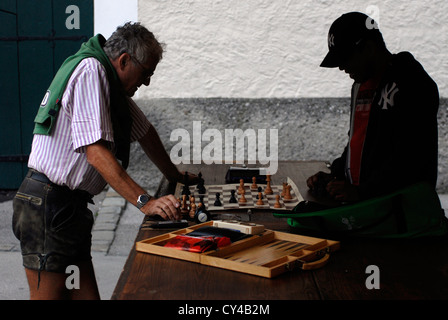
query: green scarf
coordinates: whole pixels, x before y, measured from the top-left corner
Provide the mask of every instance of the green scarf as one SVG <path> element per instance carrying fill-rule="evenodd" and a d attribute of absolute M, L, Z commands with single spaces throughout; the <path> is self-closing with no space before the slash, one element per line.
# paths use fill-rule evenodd
<path fill-rule="evenodd" d="M 129 163 L 130 135 L 132 123 L 128 101 L 126 95 L 123 91 L 121 83 L 115 70 L 103 49 L 104 44 L 106 40 L 100 33 L 82 44 L 80 50 L 75 54 L 66 59 L 56 74 L 41 104 L 34 121 L 35 125 L 33 134 L 51 135 L 61 103 L 62 97 L 70 77 L 77 66 L 83 59 L 91 57 L 95 58 L 105 67 L 110 87 L 110 102 L 111 118 L 114 134 L 114 141 L 116 148 L 116 157 L 121 160 L 124 168 L 127 168 Z"/>

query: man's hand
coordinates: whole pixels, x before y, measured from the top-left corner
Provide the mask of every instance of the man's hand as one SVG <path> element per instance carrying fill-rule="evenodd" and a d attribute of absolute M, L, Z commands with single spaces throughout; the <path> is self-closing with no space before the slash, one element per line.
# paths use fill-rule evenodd
<path fill-rule="evenodd" d="M 336 180 L 331 180 L 327 185 L 326 189 L 330 196 L 336 200 L 348 202 L 354 202 L 359 201 L 359 192 L 357 187 L 353 185 L 346 181 Z"/>
<path fill-rule="evenodd" d="M 323 171 L 319 171 L 319 172 L 312 176 L 307 179 L 307 186 L 312 190 L 316 189 L 317 187 L 321 185 L 325 185 L 333 179 L 331 175 L 332 174 L 321 172 Z"/>
<path fill-rule="evenodd" d="M 173 221 L 181 219 L 180 209 L 180 204 L 173 195 L 168 195 L 156 199 L 154 198 L 150 200 L 147 204 L 140 209 L 145 215 L 151 216 L 158 215 L 165 220 L 173 220 Z"/>

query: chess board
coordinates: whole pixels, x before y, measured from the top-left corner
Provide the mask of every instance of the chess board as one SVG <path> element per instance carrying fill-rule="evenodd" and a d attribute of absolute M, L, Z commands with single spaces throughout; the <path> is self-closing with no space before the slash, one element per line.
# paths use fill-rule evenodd
<path fill-rule="evenodd" d="M 238 203 L 240 196 L 235 191 L 235 196 L 237 199 L 237 203 L 230 203 L 229 200 L 231 197 L 231 190 L 237 190 L 240 184 L 207 185 L 205 185 L 206 192 L 200 195 L 195 185 L 189 186 L 190 194 L 194 196 L 196 205 L 200 202 L 200 197 L 203 196 L 203 202 L 207 210 L 210 211 L 240 209 L 263 209 L 280 211 L 281 210 L 291 210 L 300 202 L 304 200 L 293 181 L 288 177 L 286 182 L 291 186 L 291 199 L 287 200 L 280 196 L 279 202 L 281 206 L 280 208 L 275 208 L 276 196 L 281 194 L 283 189 L 283 185 L 270 185 L 274 194 L 268 195 L 264 195 L 265 184 L 258 184 L 258 187 L 262 187 L 263 205 L 257 205 L 258 189 L 251 189 L 251 183 L 244 184 L 246 203 Z M 182 201 L 182 190 L 184 185 L 182 183 L 178 183 L 175 191 L 174 196 Z M 216 193 L 220 193 L 220 201 L 223 206 L 215 206 Z M 187 203 L 189 203 L 189 197 L 187 197 Z"/>

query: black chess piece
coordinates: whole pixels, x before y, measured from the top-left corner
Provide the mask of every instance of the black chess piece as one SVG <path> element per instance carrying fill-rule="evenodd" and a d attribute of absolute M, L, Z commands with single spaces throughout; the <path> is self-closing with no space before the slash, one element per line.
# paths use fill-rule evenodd
<path fill-rule="evenodd" d="M 199 194 L 204 194 L 206 193 L 206 189 L 204 185 L 204 179 L 202 178 L 202 174 L 200 171 L 198 175 L 198 180 L 199 180 L 196 188 L 197 188 Z"/>
<path fill-rule="evenodd" d="M 199 201 L 205 209 L 204 199 L 204 195 L 199 195 L 199 197 L 200 201 Z"/>
<path fill-rule="evenodd" d="M 261 192 L 262 194 L 263 190 L 262 192 L 262 187 L 258 187 L 258 193 L 260 193 Z M 256 199 L 258 199 L 258 194 L 256 195 Z M 261 195 L 261 199 L 263 199 L 263 195 Z"/>
<path fill-rule="evenodd" d="M 197 185 L 197 189 L 199 194 L 204 194 L 206 193 L 206 189 L 204 185 L 203 181 Z"/>
<path fill-rule="evenodd" d="M 220 194 L 218 191 L 216 194 L 216 198 L 214 204 L 214 206 L 222 206 L 222 204 L 220 200 Z"/>
<path fill-rule="evenodd" d="M 229 202 L 230 203 L 236 203 L 238 202 L 235 196 L 235 190 L 231 190 L 231 196 Z"/>
<path fill-rule="evenodd" d="M 191 193 L 188 185 L 184 185 L 182 188 L 182 190 L 181 194 L 183 195 L 187 195 L 187 198 Z"/>

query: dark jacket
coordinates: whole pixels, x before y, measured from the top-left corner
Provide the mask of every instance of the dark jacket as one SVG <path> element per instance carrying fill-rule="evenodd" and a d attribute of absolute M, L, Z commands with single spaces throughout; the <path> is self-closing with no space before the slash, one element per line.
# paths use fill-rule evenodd
<path fill-rule="evenodd" d="M 403 52 L 393 55 L 392 61 L 388 67 L 375 93 L 371 109 L 362 155 L 359 187 L 361 199 L 365 199 L 391 192 L 405 186 L 422 181 L 428 181 L 435 189 L 437 178 L 438 156 L 438 139 L 437 116 L 439 101 L 438 87 L 415 58 L 409 52 Z M 347 179 L 346 166 L 347 156 L 349 143 L 340 158 L 336 159 L 332 164 L 332 174 L 341 179 Z M 351 114 L 355 105 L 357 89 L 360 85 L 355 83 L 352 88 L 352 97 Z"/>

